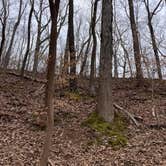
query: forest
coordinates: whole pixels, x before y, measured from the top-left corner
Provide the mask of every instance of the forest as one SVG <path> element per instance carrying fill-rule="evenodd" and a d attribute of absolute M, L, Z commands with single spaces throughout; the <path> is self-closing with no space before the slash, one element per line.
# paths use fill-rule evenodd
<path fill-rule="evenodd" d="M 40 0 L 0 0 L 0 166 L 166 166 L 166 27 L 166 0 Z"/>

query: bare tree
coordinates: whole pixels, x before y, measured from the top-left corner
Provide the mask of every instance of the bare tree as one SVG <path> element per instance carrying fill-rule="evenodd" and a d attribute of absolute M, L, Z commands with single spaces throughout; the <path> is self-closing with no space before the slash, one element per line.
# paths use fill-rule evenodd
<path fill-rule="evenodd" d="M 91 63 L 90 78 L 90 85 L 89 83 L 90 91 L 91 95 L 94 95 L 95 93 L 94 81 L 95 77 L 95 68 L 96 68 L 95 64 L 96 58 L 96 54 L 97 42 L 96 33 L 95 29 L 96 25 L 97 9 L 99 0 L 95 0 L 94 5 L 93 14 L 92 19 L 91 26 L 93 41 L 93 45 L 91 59 Z"/>
<path fill-rule="evenodd" d="M 45 97 L 45 108 L 47 111 L 47 128 L 45 142 L 44 146 L 44 150 L 42 154 L 40 162 L 40 166 L 47 166 L 48 163 L 49 151 L 51 144 L 53 127 L 54 125 L 54 104 L 53 100 L 54 88 L 54 76 L 55 72 L 56 56 L 57 35 L 57 21 L 59 8 L 60 0 L 49 0 L 50 10 L 52 23 L 51 26 L 51 31 L 49 47 L 49 53 L 47 69 L 47 79 Z"/>
<path fill-rule="evenodd" d="M 150 0 L 144 0 L 145 7 L 147 12 L 148 18 L 148 25 L 151 37 L 153 50 L 154 51 L 154 55 L 156 60 L 157 70 L 159 79 L 162 79 L 162 73 L 161 69 L 160 60 L 159 56 L 158 49 L 156 41 L 156 37 L 154 31 L 153 25 L 152 24 L 152 20 L 154 16 L 157 12 L 157 11 L 160 6 L 162 2 L 164 2 L 163 0 L 159 0 L 159 1 L 153 11 L 150 10 L 149 1 Z"/>
<path fill-rule="evenodd" d="M 31 1 L 31 0 L 30 1 L 31 5 L 31 7 L 28 20 L 28 37 L 27 46 L 23 61 L 21 69 L 21 75 L 23 78 L 24 74 L 25 69 L 28 56 L 30 48 L 30 44 L 31 34 L 31 24 L 32 16 L 34 8 L 34 0 Z"/>
<path fill-rule="evenodd" d="M 15 37 L 16 32 L 21 20 L 21 18 L 25 10 L 25 9 L 26 8 L 22 9 L 23 5 L 23 1 L 21 0 L 19 2 L 19 10 L 16 22 L 15 22 L 12 34 L 10 41 L 9 47 L 8 47 L 5 58 L 4 57 L 3 67 L 6 68 L 7 68 L 10 60 L 12 48 L 13 46 L 13 44 Z"/>
<path fill-rule="evenodd" d="M 34 10 L 35 15 L 34 13 L 37 23 L 37 36 L 35 50 L 34 57 L 33 72 L 34 78 L 36 75 L 37 71 L 38 63 L 40 48 L 41 39 L 42 27 L 42 21 L 43 7 L 42 9 L 43 5 L 43 0 L 40 0 L 39 8 L 39 12 L 38 13 Z"/>
<path fill-rule="evenodd" d="M 102 16 L 101 35 L 101 45 L 100 66 L 100 70 L 99 91 L 98 98 L 97 111 L 101 117 L 103 117 L 105 121 L 110 122 L 112 122 L 114 118 L 113 102 L 112 95 L 112 64 L 113 48 L 113 44 L 112 46 L 113 40 L 113 35 L 112 37 L 113 29 L 113 11 L 112 0 L 102 0 Z"/>
<path fill-rule="evenodd" d="M 142 77 L 143 79 L 143 74 L 141 66 L 141 59 L 140 48 L 138 36 L 138 31 L 135 20 L 135 15 L 134 11 L 133 0 L 128 0 L 129 7 L 130 17 L 129 16 L 130 20 L 131 28 L 132 30 L 133 44 L 134 55 L 136 68 L 136 76 L 137 80 L 141 83 Z"/>
<path fill-rule="evenodd" d="M 69 9 L 68 24 L 68 35 L 69 45 L 70 61 L 70 82 L 69 80 L 70 85 L 70 89 L 71 91 L 75 91 L 77 88 L 76 70 L 76 57 L 74 39 L 74 26 L 73 19 L 74 11 L 74 7 L 73 0 L 69 0 Z"/>
<path fill-rule="evenodd" d="M 6 35 L 5 36 L 6 29 L 7 19 L 8 15 L 9 5 L 7 1 L 6 0 L 2 0 L 2 3 L 3 7 L 2 12 L 0 17 L 0 21 L 2 25 L 2 36 L 0 46 L 0 63 L 1 61 L 2 56 L 4 45 L 5 45 Z"/>
<path fill-rule="evenodd" d="M 88 57 L 88 54 L 90 50 L 91 43 L 92 33 L 91 29 L 92 23 L 93 9 L 93 4 L 91 7 L 91 16 L 89 26 L 89 32 L 88 37 L 85 43 L 86 43 L 86 47 L 83 59 L 81 66 L 80 72 L 80 76 L 84 76 L 83 75 L 87 61 Z"/>
<path fill-rule="evenodd" d="M 125 45 L 125 43 L 123 39 L 123 35 L 126 31 L 126 29 L 122 32 L 120 32 L 120 29 L 116 21 L 115 20 L 115 24 L 117 35 L 116 33 L 118 40 L 119 38 L 119 41 L 124 53 L 124 59 L 126 59 L 129 67 L 130 75 L 132 78 L 133 76 L 132 65 L 131 64 L 129 54 L 127 49 Z"/>

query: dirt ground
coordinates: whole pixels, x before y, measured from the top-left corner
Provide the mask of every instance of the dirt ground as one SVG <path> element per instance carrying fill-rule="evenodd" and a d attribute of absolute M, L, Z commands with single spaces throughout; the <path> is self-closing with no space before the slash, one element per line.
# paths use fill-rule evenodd
<path fill-rule="evenodd" d="M 122 80 L 120 81 L 114 81 L 113 92 L 115 102 L 133 114 L 142 118 L 143 120 L 138 128 L 131 122 L 128 128 L 128 133 L 129 139 L 126 146 L 116 150 L 109 146 L 93 144 L 89 146 L 88 142 L 94 139 L 94 133 L 87 127 L 82 127 L 81 124 L 95 108 L 96 103 L 93 98 L 89 98 L 77 100 L 64 96 L 59 95 L 59 91 L 55 91 L 55 113 L 58 118 L 54 128 L 53 142 L 50 159 L 54 165 L 59 166 L 143 166 L 166 166 L 166 86 L 165 82 L 159 83 L 155 80 L 154 84 L 155 88 L 154 101 L 152 104 L 151 89 L 151 84 L 143 88 L 138 88 L 134 87 L 134 80 Z M 39 159 L 42 149 L 45 134 L 44 130 L 41 130 L 38 126 L 33 123 L 35 115 L 43 110 L 43 106 L 44 92 L 42 83 L 35 82 L 28 79 L 22 79 L 16 76 L 9 74 L 4 74 L 0 73 L 0 166 L 36 166 Z M 155 109 L 157 113 L 158 120 L 153 115 L 152 106 L 155 105 Z M 158 121 L 159 128 L 158 128 L 157 123 Z"/>

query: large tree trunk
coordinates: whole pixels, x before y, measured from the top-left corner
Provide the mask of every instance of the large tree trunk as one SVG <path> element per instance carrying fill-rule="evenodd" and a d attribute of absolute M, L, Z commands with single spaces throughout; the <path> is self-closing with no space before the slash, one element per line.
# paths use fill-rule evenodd
<path fill-rule="evenodd" d="M 101 46 L 100 65 L 100 70 L 99 91 L 98 98 L 97 111 L 101 117 L 103 117 L 105 121 L 110 122 L 112 122 L 114 119 L 113 100 L 112 97 L 112 66 L 113 46 L 113 40 L 112 33 L 113 29 L 112 25 L 113 19 L 113 13 L 112 0 L 102 0 L 102 16 L 101 35 Z"/>
<path fill-rule="evenodd" d="M 53 103 L 54 96 L 53 98 L 54 92 L 54 85 L 55 87 L 54 80 L 55 69 L 56 59 L 56 54 L 57 36 L 57 20 L 59 8 L 60 0 L 49 0 L 50 10 L 52 22 L 51 27 L 51 32 L 49 49 L 49 53 L 47 71 L 47 79 L 45 97 L 45 108 L 47 111 L 47 128 L 45 142 L 44 146 L 44 150 L 41 157 L 40 166 L 47 166 L 48 162 L 49 153 L 51 144 L 53 127 L 54 125 L 54 101 Z"/>
<path fill-rule="evenodd" d="M 129 5 L 130 19 L 131 29 L 132 29 L 133 45 L 134 54 L 136 69 L 136 77 L 140 84 L 142 79 L 143 78 L 143 74 L 141 66 L 141 60 L 140 49 L 138 37 L 138 31 L 135 20 L 134 8 L 133 4 L 133 0 L 128 0 Z"/>
<path fill-rule="evenodd" d="M 30 44 L 31 34 L 31 24 L 32 16 L 34 8 L 34 0 L 32 0 L 31 9 L 30 10 L 28 22 L 28 37 L 27 46 L 23 61 L 21 69 L 21 77 L 25 76 L 24 75 L 24 73 L 25 69 L 28 56 L 30 48 Z"/>
<path fill-rule="evenodd" d="M 90 76 L 90 84 L 89 86 L 90 90 L 90 94 L 93 95 L 95 94 L 95 88 L 94 84 L 95 80 L 94 82 L 95 76 L 95 71 L 96 65 L 95 67 L 96 55 L 97 41 L 95 27 L 96 27 L 96 23 L 97 9 L 98 4 L 99 0 L 95 0 L 94 5 L 93 15 L 91 25 L 92 30 L 93 44 L 91 59 L 91 63 Z"/>
<path fill-rule="evenodd" d="M 69 11 L 68 26 L 69 44 L 70 60 L 70 82 L 69 80 L 70 85 L 70 89 L 71 91 L 75 91 L 77 88 L 76 70 L 76 55 L 75 51 L 74 36 L 74 25 L 73 21 L 74 11 L 74 7 L 73 0 L 69 0 Z"/>

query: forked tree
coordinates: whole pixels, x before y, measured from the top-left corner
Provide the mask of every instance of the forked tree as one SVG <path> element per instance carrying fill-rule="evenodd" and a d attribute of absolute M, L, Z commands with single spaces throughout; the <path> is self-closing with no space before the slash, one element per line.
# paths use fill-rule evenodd
<path fill-rule="evenodd" d="M 113 24 L 112 26 L 113 20 L 113 11 L 112 0 L 102 0 L 102 14 L 101 33 L 101 41 L 100 66 L 100 70 L 99 72 L 100 76 L 99 83 L 99 91 L 98 98 L 97 111 L 100 116 L 104 118 L 104 120 L 108 122 L 112 122 L 114 119 L 114 115 L 112 93 L 112 66 L 113 46 L 113 38 L 112 34 L 113 30 Z"/>
<path fill-rule="evenodd" d="M 147 13 L 148 19 L 148 25 L 151 38 L 153 50 L 156 62 L 157 70 L 158 75 L 159 79 L 162 79 L 162 74 L 160 61 L 158 49 L 156 37 L 153 25 L 152 20 L 154 16 L 157 12 L 158 11 L 161 4 L 162 4 L 163 0 L 159 0 L 159 1 L 156 6 L 151 12 L 150 7 L 150 5 L 149 0 L 145 0 L 142 2 L 144 2 Z"/>
<path fill-rule="evenodd" d="M 56 49 L 57 43 L 57 21 L 59 8 L 60 0 L 49 0 L 49 4 L 51 16 L 51 22 L 52 20 L 51 27 L 51 32 L 49 46 L 49 52 L 47 70 L 47 79 L 45 95 L 45 108 L 47 112 L 47 127 L 45 140 L 43 153 L 42 154 L 40 162 L 40 166 L 47 166 L 48 162 L 49 153 L 52 139 L 52 134 L 54 123 L 54 96 L 53 98 L 54 90 L 54 77 L 55 71 L 56 57 L 56 53 L 57 47 Z"/>
<path fill-rule="evenodd" d="M 90 90 L 90 94 L 93 95 L 95 94 L 95 88 L 94 84 L 95 80 L 95 71 L 96 65 L 95 67 L 96 55 L 97 43 L 96 30 L 95 32 L 96 25 L 97 9 L 99 0 L 95 0 L 94 5 L 93 14 L 92 19 L 91 26 L 93 41 L 92 53 L 91 58 L 91 63 L 90 78 L 90 84 L 89 86 Z"/>
<path fill-rule="evenodd" d="M 25 7 L 23 10 L 23 0 L 20 0 L 19 3 L 19 10 L 18 14 L 17 19 L 14 25 L 12 35 L 10 41 L 9 47 L 8 48 L 4 59 L 3 66 L 5 68 L 7 68 L 9 64 L 12 50 L 15 37 L 16 33 L 16 32 L 21 21 L 22 16 L 25 10 L 26 6 Z"/>

